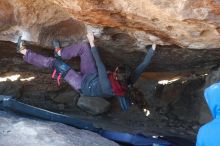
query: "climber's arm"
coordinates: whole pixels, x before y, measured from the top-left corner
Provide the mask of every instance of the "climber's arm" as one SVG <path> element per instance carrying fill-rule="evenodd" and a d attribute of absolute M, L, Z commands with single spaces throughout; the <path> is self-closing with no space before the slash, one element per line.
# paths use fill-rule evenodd
<path fill-rule="evenodd" d="M 147 54 L 142 62 L 142 63 L 139 64 L 134 71 L 135 72 L 132 72 L 130 79 L 130 83 L 128 84 L 132 84 L 130 85 L 134 84 L 145 70 L 150 63 L 153 56 L 156 48 L 156 44 L 153 44 L 151 48 L 148 50 Z"/>
<path fill-rule="evenodd" d="M 94 41 L 94 37 L 92 33 L 88 33 L 87 36 L 88 39 L 91 47 L 91 51 L 95 60 L 98 72 L 99 77 L 102 90 L 104 94 L 108 96 L 112 96 L 113 94 L 110 82 L 108 78 L 107 72 L 105 66 L 102 61 L 99 55 L 98 51 L 95 46 Z"/>

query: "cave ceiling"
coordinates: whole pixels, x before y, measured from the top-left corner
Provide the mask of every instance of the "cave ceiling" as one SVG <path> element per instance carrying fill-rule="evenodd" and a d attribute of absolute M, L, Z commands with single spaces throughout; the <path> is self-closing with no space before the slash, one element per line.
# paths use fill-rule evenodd
<path fill-rule="evenodd" d="M 120 62 L 129 64 L 133 67 L 139 63 L 144 56 L 146 51 L 145 46 L 154 43 L 158 44 L 157 52 L 149 68 L 150 71 L 178 71 L 204 69 L 208 69 L 217 66 L 220 59 L 219 55 L 220 39 L 219 31 L 220 19 L 220 2 L 216 0 L 175 0 L 171 1 L 167 0 L 162 1 L 158 0 L 141 0 L 137 1 L 127 0 L 47 0 L 2 0 L 0 3 L 0 40 L 3 41 L 15 42 L 20 34 L 24 39 L 33 44 L 42 46 L 44 48 L 51 48 L 51 40 L 55 38 L 62 40 L 62 46 L 66 46 L 72 43 L 86 40 L 85 34 L 87 29 L 93 31 L 96 37 L 96 43 L 100 50 L 102 56 L 109 67 L 113 66 Z M 7 46 L 2 46 L 2 42 L 0 50 L 5 50 Z"/>

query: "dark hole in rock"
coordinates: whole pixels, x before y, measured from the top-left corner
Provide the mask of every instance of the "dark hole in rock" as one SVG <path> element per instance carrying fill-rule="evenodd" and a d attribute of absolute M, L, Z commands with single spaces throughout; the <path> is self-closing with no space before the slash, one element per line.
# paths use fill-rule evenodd
<path fill-rule="evenodd" d="M 206 74 L 211 67 L 215 66 L 219 62 L 219 58 L 216 54 L 216 50 L 208 51 L 205 50 L 201 51 L 186 50 L 178 48 L 174 46 L 169 47 L 158 47 L 157 52 L 149 68 L 142 76 L 135 85 L 134 94 L 134 105 L 126 112 L 121 111 L 116 99 L 108 100 L 111 104 L 111 110 L 104 114 L 94 116 L 78 108 L 76 104 L 79 98 L 79 94 L 71 89 L 69 85 L 63 81 L 61 87 L 56 86 L 56 81 L 51 79 L 51 75 L 52 71 L 47 69 L 39 69 L 23 62 L 21 55 L 15 53 L 15 44 L 8 42 L 0 42 L 0 75 L 1 79 L 0 86 L 0 94 L 10 95 L 23 102 L 39 107 L 53 111 L 76 116 L 85 119 L 91 120 L 97 125 L 106 129 L 123 131 L 135 133 L 135 132 L 142 133 L 149 135 L 166 135 L 183 137 L 195 141 L 195 137 L 200 126 L 208 118 L 201 115 L 201 105 L 205 107 L 202 95 Z M 119 57 L 110 53 L 106 50 L 101 50 L 101 56 L 109 56 L 102 58 L 110 70 L 122 57 L 118 51 Z M 140 62 L 144 54 L 139 52 L 134 52 L 129 58 L 127 54 L 123 56 L 122 63 L 130 64 L 134 68 Z M 51 49 L 33 45 L 29 45 L 31 49 L 49 57 L 53 55 Z M 68 62 L 74 69 L 79 70 L 79 58 Z M 20 74 L 20 77 L 13 81 L 9 78 L 5 81 L 5 77 L 9 77 Z M 196 59 L 190 59 L 195 55 L 202 55 Z M 161 85 L 161 80 L 168 80 L 163 82 L 168 84 Z M 116 40 L 121 37 L 117 35 Z M 23 81 L 20 79 L 31 79 Z M 131 63 L 133 61 L 136 63 Z"/>

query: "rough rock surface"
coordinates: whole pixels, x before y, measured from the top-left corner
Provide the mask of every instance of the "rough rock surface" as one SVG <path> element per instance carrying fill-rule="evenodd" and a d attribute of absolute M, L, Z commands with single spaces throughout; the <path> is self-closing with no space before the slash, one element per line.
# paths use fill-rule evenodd
<path fill-rule="evenodd" d="M 58 37 L 62 42 L 62 46 L 66 46 L 73 43 L 85 40 L 85 36 L 86 28 L 95 32 L 97 42 L 96 43 L 99 49 L 104 62 L 109 68 L 113 68 L 120 62 L 128 64 L 134 67 L 143 59 L 145 50 L 144 46 L 153 42 L 166 46 L 162 47 L 158 46 L 157 52 L 149 68 L 158 71 L 169 71 L 188 70 L 209 67 L 219 63 L 219 53 L 218 49 L 210 50 L 211 52 L 207 54 L 207 50 L 202 50 L 194 51 L 187 48 L 219 48 L 218 18 L 218 3 L 213 0 L 194 1 L 186 0 L 178 1 L 176 0 L 171 2 L 167 0 L 162 2 L 157 0 L 137 1 L 121 0 L 117 1 L 111 0 L 103 0 L 99 1 L 89 0 L 78 0 L 74 1 L 60 0 L 49 0 L 51 1 L 40 0 L 36 1 L 32 0 L 5 0 L 0 2 L 0 40 L 12 41 L 16 41 L 19 35 L 23 35 L 23 39 L 37 43 L 44 46 L 51 46 L 51 40 Z M 182 48 L 172 45 L 174 44 L 186 47 Z M 197 16 L 202 16 L 205 15 L 204 19 Z M 112 58 L 114 55 L 114 61 Z"/>
<path fill-rule="evenodd" d="M 77 106 L 84 110 L 85 111 L 91 113 L 93 115 L 103 114 L 103 113 L 107 112 L 110 108 L 110 103 L 104 99 L 100 97 L 86 97 L 82 96 L 84 97 L 80 97 L 77 103 Z"/>
<path fill-rule="evenodd" d="M 212 69 L 206 78 L 206 80 L 205 84 L 204 89 L 212 85 L 212 84 L 220 82 L 220 69 L 219 67 L 217 68 Z M 199 114 L 200 114 L 200 119 L 199 119 L 201 123 L 206 123 L 211 120 L 212 120 L 212 116 L 206 101 L 205 102 L 205 98 L 204 98 L 201 100 L 203 101 L 201 105 L 201 110 Z M 204 97 L 204 95 L 202 96 Z"/>
<path fill-rule="evenodd" d="M 12 113 L 5 112 L 0 110 L 0 146 L 15 146 L 28 145 L 37 146 L 41 145 L 46 146 L 87 146 L 87 145 L 94 146 L 104 146 L 102 145 L 111 146 L 118 146 L 118 144 L 114 142 L 104 138 L 95 133 L 89 131 L 76 129 L 76 128 L 59 123 L 44 121 L 37 119 L 32 119 L 27 117 L 23 117 L 19 115 L 16 115 Z"/>
<path fill-rule="evenodd" d="M 208 120 L 203 113 L 208 113 L 208 108 L 200 108 L 200 104 L 205 105 L 203 100 L 202 93 L 198 94 L 196 93 L 199 88 L 195 86 L 188 85 L 188 82 L 182 85 L 181 81 L 168 85 L 162 90 L 158 89 L 156 94 L 158 98 L 155 98 L 155 87 L 158 83 L 159 80 L 172 80 L 172 78 L 179 78 L 183 80 L 190 80 L 189 83 L 195 82 L 189 78 L 196 75 L 196 74 L 201 75 L 208 73 L 208 70 L 204 68 L 207 66 L 214 67 L 220 61 L 217 49 L 208 51 L 206 50 L 197 51 L 199 50 L 193 50 L 181 49 L 186 55 L 181 57 L 181 53 L 177 53 L 179 49 L 171 48 L 161 49 L 159 48 L 147 72 L 143 74 L 142 78 L 135 85 L 143 94 L 137 97 L 144 97 L 145 99 L 151 107 L 157 107 L 158 104 L 160 108 L 166 108 L 170 105 L 175 108 L 168 108 L 168 112 L 174 110 L 175 116 L 176 115 L 181 112 L 181 108 L 184 108 L 186 105 L 190 107 L 186 109 L 194 108 L 197 109 L 196 111 L 200 112 L 200 109 L 204 109 L 199 116 L 198 114 L 189 116 L 185 114 L 184 118 L 194 117 L 195 122 L 200 120 L 197 118 L 202 118 L 201 123 Z M 15 44 L 4 42 L 0 42 L 0 48 L 2 48 L 0 56 L 0 65 L 1 77 L 19 74 L 24 78 L 34 77 L 37 78 L 29 82 L 22 82 L 20 81 L 15 83 L 10 81 L 6 82 L 0 82 L 0 94 L 9 95 L 19 98 L 23 101 L 43 108 L 55 111 L 73 111 L 72 107 L 75 107 L 79 96 L 76 92 L 73 91 L 69 85 L 62 81 L 62 86 L 56 86 L 56 81 L 50 78 L 52 71 L 45 69 L 40 69 L 26 63 L 22 60 L 22 56 L 16 55 L 14 50 Z M 132 58 L 135 63 L 130 60 L 126 59 L 128 58 L 117 60 L 117 55 L 104 52 L 103 59 L 109 69 L 117 64 L 118 61 L 123 62 L 127 61 L 133 68 L 139 62 L 143 56 L 143 54 L 126 54 L 125 57 Z M 38 46 L 29 46 L 34 50 L 46 56 L 51 56 L 52 52 Z M 71 59 L 68 63 L 78 71 L 77 61 Z M 201 56 L 190 63 L 189 59 L 195 55 Z M 180 109 L 178 112 L 175 111 L 179 105 Z M 167 57 L 172 59 L 168 62 L 166 61 Z M 13 60 L 10 56 L 14 56 Z M 186 88 L 188 92 L 184 92 Z M 78 113 L 77 109 L 74 113 Z M 201 84 L 198 79 L 198 84 Z M 188 104 L 189 102 L 193 104 Z"/>
<path fill-rule="evenodd" d="M 25 34 L 26 39 L 37 42 L 45 43 L 51 36 L 54 37 L 56 36 L 68 38 L 70 36 L 74 39 L 81 37 L 75 32 L 80 31 L 82 35 L 84 32 L 83 26 L 77 22 L 72 22 L 71 18 L 73 18 L 96 26 L 100 26 L 100 28 L 107 27 L 119 28 L 122 30 L 126 30 L 127 33 L 134 38 L 137 46 L 142 46 L 154 42 L 161 44 L 175 44 L 184 47 L 197 49 L 218 48 L 220 47 L 219 38 L 220 40 L 219 31 L 220 20 L 219 22 L 220 3 L 216 0 L 173 0 L 172 2 L 168 0 L 163 1 L 157 0 L 141 0 L 137 1 L 127 0 L 100 0 L 96 1 L 92 0 L 77 0 L 73 1 L 65 0 L 40 0 L 36 1 L 32 0 L 5 0 L 0 2 L 0 40 L 14 40 L 20 34 Z M 78 25 L 81 25 L 82 30 L 76 29 Z M 77 34 L 78 36 L 74 36 L 71 34 Z"/>
<path fill-rule="evenodd" d="M 15 42 L 20 34 L 26 40 L 31 41 L 39 43 L 43 45 L 51 45 L 51 40 L 54 38 L 62 38 L 64 35 L 67 40 L 77 40 L 83 32 L 84 25 L 83 24 L 72 19 L 69 15 L 58 6 L 45 0 L 40 0 L 36 1 L 32 0 L 10 0 L 8 1 L 4 0 L 0 2 L 0 20 L 1 18 L 0 27 L 0 40 L 12 41 Z"/>
<path fill-rule="evenodd" d="M 57 86 L 56 80 L 52 80 L 51 77 L 52 71 L 48 69 L 43 69 L 35 67 L 24 62 L 21 55 L 17 55 L 14 50 L 15 48 L 15 44 L 7 42 L 0 42 L 0 48 L 2 48 L 0 56 L 0 94 L 5 95 L 13 96 L 18 100 L 25 103 L 52 111 L 71 115 L 92 121 L 99 127 L 110 130 L 114 130 L 135 133 L 142 133 L 148 135 L 156 135 L 177 136 L 186 138 L 192 140 L 194 140 L 199 127 L 197 118 L 198 113 L 193 112 L 196 118 L 191 119 L 188 121 L 179 118 L 180 117 L 175 115 L 181 115 L 181 110 L 176 111 L 165 106 L 156 106 L 158 102 L 155 97 L 155 87 L 158 83 L 158 80 L 167 79 L 171 79 L 176 76 L 184 77 L 191 76 L 189 71 L 185 73 L 167 72 L 146 72 L 135 85 L 137 87 L 138 93 L 135 99 L 142 99 L 134 102 L 136 102 L 127 112 L 122 112 L 118 103 L 117 100 L 110 101 L 112 107 L 110 111 L 104 114 L 94 116 L 83 111 L 76 106 L 76 101 L 79 95 L 65 82 L 61 79 L 61 86 Z M 51 56 L 53 53 L 39 46 L 28 46 L 35 51 L 47 56 Z M 177 99 L 178 103 L 184 103 L 179 107 L 183 107 L 188 102 L 181 102 L 186 96 L 178 96 L 177 98 L 172 98 L 173 100 Z M 13 82 L 9 79 L 3 82 L 3 78 L 13 76 L 19 74 L 19 78 Z M 78 70 L 75 60 L 70 60 L 70 64 L 74 69 Z M 28 81 L 23 81 L 20 79 L 27 79 L 33 77 L 35 79 Z M 143 99 L 147 102 L 147 107 L 143 105 Z M 171 88 L 167 91 L 172 93 L 175 88 Z M 203 54 L 217 54 L 209 51 Z M 146 109 L 150 110 L 150 115 L 147 113 Z M 164 53 L 165 59 L 168 54 L 169 53 Z M 112 55 L 112 62 L 116 61 Z M 190 101 L 194 99 L 187 96 Z M 162 65 L 162 70 L 167 70 Z M 139 57 L 133 55 L 133 58 L 139 58 Z M 213 63 L 211 57 L 209 63 Z M 185 88 L 179 88 L 179 92 Z M 187 112 L 191 112 L 189 107 Z M 214 60 L 219 61 L 216 57 Z M 171 106 L 175 107 L 175 103 Z M 11 56 L 15 56 L 12 59 Z M 155 64 L 156 67 L 159 64 Z M 196 106 L 196 107 L 200 108 L 200 106 Z M 188 117 L 188 115 L 182 114 L 184 115 Z M 169 97 L 164 97 L 165 99 Z M 193 104 L 188 105 L 192 106 Z"/>
<path fill-rule="evenodd" d="M 1 77 L 9 76 L 16 73 L 21 74 L 22 78 L 34 76 L 36 79 L 29 82 L 23 82 L 19 81 L 15 83 L 8 81 L 0 83 L 0 93 L 14 96 L 20 100 L 43 108 L 75 114 L 81 112 L 75 106 L 78 95 L 64 82 L 61 87 L 55 86 L 56 82 L 50 79 L 51 71 L 36 68 L 23 62 L 21 57 L 15 53 L 15 44 L 1 41 L 15 41 L 19 35 L 23 35 L 23 39 L 33 42 L 46 47 L 42 48 L 38 46 L 29 46 L 30 48 L 47 56 L 52 55 L 52 52 L 47 51 L 51 45 L 51 40 L 57 38 L 61 40 L 63 47 L 73 43 L 85 40 L 86 29 L 92 30 L 95 34 L 96 38 L 96 43 L 107 69 L 112 69 L 119 63 L 124 63 L 129 65 L 133 68 L 142 61 L 146 51 L 143 46 L 153 43 L 161 44 L 157 48 L 156 53 L 147 71 L 136 87 L 141 90 L 142 94 L 148 103 L 151 111 L 151 115 L 149 119 L 141 112 L 113 113 L 107 122 L 92 117 L 93 120 L 106 126 L 111 128 L 142 132 L 150 132 L 158 134 L 158 128 L 163 129 L 162 134 L 188 136 L 194 138 L 198 128 L 198 122 L 203 123 L 210 118 L 207 107 L 204 103 L 202 95 L 202 83 L 203 79 L 190 79 L 196 74 L 203 75 L 209 73 L 210 69 L 218 67 L 220 62 L 219 23 L 220 2 L 216 0 L 162 0 L 141 0 L 137 1 L 127 0 L 76 0 L 72 1 L 68 0 L 1 0 L 0 5 L 0 73 Z M 164 87 L 157 88 L 156 93 L 158 98 L 154 98 L 155 87 L 159 80 L 170 79 L 175 77 L 181 78 L 179 82 L 175 82 Z M 72 60 L 68 62 L 78 71 L 79 67 L 75 65 L 79 60 Z M 115 126 L 114 120 L 122 123 Z M 208 50 L 192 50 L 188 48 L 197 49 L 210 49 Z M 195 119 L 189 119 L 188 112 L 190 112 L 190 117 L 195 117 Z M 194 109 L 195 113 L 191 113 L 191 108 Z M 85 117 L 89 116 L 83 112 Z M 212 82 L 210 79 L 205 82 Z M 113 121 L 112 126 L 109 121 Z M 135 115 L 130 116 L 131 113 Z"/>
<path fill-rule="evenodd" d="M 167 0 L 162 1 L 158 0 L 142 0 L 138 1 L 126 0 L 101 0 L 97 1 L 91 0 L 77 0 L 73 2 L 66 0 L 49 0 L 62 7 L 75 18 L 88 22 L 95 24 L 99 24 L 107 26 L 132 29 L 138 30 L 142 31 L 142 35 L 146 32 L 154 35 L 166 42 L 190 48 L 195 48 L 199 49 L 204 48 L 217 48 L 220 46 L 219 39 L 219 20 L 220 3 L 216 0 L 193 0 L 195 1 L 187 0 L 175 0 L 171 1 Z M 154 42 L 159 39 L 150 36 L 149 40 Z"/>

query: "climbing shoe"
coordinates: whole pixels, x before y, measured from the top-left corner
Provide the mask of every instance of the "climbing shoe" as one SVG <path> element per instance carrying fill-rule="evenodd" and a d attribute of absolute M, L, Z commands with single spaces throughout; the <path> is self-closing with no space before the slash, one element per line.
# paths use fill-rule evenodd
<path fill-rule="evenodd" d="M 17 42 L 16 51 L 18 54 L 19 52 L 20 54 L 21 50 L 26 49 L 24 45 L 24 40 L 20 39 L 23 37 L 21 36 L 20 35 Z"/>
<path fill-rule="evenodd" d="M 52 41 L 52 44 L 54 48 L 54 57 L 60 59 L 61 59 L 61 51 L 60 53 L 61 49 L 59 40 L 56 40 L 56 39 Z"/>

